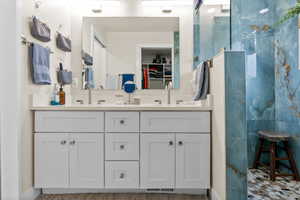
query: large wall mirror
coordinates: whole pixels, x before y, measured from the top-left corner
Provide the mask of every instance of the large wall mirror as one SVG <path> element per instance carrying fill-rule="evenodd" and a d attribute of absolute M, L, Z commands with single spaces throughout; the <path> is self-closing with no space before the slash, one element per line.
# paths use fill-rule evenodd
<path fill-rule="evenodd" d="M 179 17 L 83 17 L 82 42 L 83 71 L 88 68 L 93 71 L 93 80 L 94 88 L 98 87 L 109 90 L 117 90 L 122 89 L 122 85 L 129 80 L 135 82 L 138 89 L 163 89 L 171 82 L 174 88 L 179 88 L 180 82 L 180 62 L 179 58 L 180 54 L 179 33 Z M 86 81 L 86 76 L 82 78 Z"/>

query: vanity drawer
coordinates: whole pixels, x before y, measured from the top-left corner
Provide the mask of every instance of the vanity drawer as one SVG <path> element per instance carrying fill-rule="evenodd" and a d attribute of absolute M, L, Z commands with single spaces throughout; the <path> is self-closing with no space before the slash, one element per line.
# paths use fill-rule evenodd
<path fill-rule="evenodd" d="M 141 132 L 170 132 L 174 133 L 178 132 L 201 133 L 209 133 L 211 129 L 210 128 L 210 112 L 141 112 Z"/>
<path fill-rule="evenodd" d="M 139 134 L 106 134 L 105 138 L 106 160 L 139 160 Z"/>
<path fill-rule="evenodd" d="M 139 132 L 139 113 L 137 112 L 106 112 L 105 117 L 105 127 L 106 132 Z"/>
<path fill-rule="evenodd" d="M 105 163 L 105 187 L 108 188 L 112 189 L 135 188 L 135 189 L 139 188 L 139 163 L 137 162 L 133 162 L 111 161 Z"/>
<path fill-rule="evenodd" d="M 39 111 L 35 113 L 35 132 L 66 132 L 70 133 L 75 132 L 73 133 L 80 132 L 78 133 L 86 132 L 91 133 L 104 132 L 104 112 L 95 112 L 91 111 L 87 112 L 67 111 Z"/>

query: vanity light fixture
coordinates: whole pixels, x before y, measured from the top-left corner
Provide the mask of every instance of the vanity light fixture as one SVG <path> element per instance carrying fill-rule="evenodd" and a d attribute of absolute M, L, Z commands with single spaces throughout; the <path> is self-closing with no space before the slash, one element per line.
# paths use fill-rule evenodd
<path fill-rule="evenodd" d="M 102 12 L 102 8 L 104 0 L 95 0 L 92 5 L 91 11 L 93 11 L 91 12 L 98 14 L 96 13 L 101 13 Z"/>
<path fill-rule="evenodd" d="M 142 0 L 142 5 L 145 6 L 151 6 L 155 7 L 160 6 L 165 6 L 169 8 L 175 6 L 192 6 L 193 4 L 193 0 Z"/>
<path fill-rule="evenodd" d="M 100 3 L 99 6 L 94 7 L 96 8 L 92 8 L 92 12 L 98 14 L 98 13 L 102 13 L 102 6 Z"/>
<path fill-rule="evenodd" d="M 230 5 L 230 0 L 204 0 L 203 3 L 203 5 Z"/>
<path fill-rule="evenodd" d="M 97 14 L 102 13 L 103 9 L 103 7 L 116 7 L 120 6 L 120 1 L 118 0 L 98 0 L 95 2 L 95 6 L 94 7 L 93 5 L 92 12 Z"/>
<path fill-rule="evenodd" d="M 214 8 L 209 8 L 207 11 L 207 13 L 213 13 L 217 10 Z"/>
<path fill-rule="evenodd" d="M 162 10 L 162 12 L 168 14 L 168 13 L 172 13 L 172 8 L 170 7 L 163 7 Z"/>

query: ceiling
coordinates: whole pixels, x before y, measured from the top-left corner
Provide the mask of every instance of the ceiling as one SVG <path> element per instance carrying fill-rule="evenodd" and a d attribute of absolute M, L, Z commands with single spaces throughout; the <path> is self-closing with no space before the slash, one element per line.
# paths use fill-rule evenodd
<path fill-rule="evenodd" d="M 170 32 L 179 31 L 179 18 L 177 17 L 85 17 L 84 19 L 84 23 L 87 23 L 94 24 L 95 27 L 98 28 L 103 31 L 108 32 Z"/>

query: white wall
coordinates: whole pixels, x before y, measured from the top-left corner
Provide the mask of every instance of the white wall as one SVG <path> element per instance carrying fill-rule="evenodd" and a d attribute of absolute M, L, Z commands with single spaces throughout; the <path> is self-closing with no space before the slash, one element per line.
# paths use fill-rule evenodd
<path fill-rule="evenodd" d="M 34 4 L 32 0 L 23 0 L 22 13 L 22 34 L 30 41 L 38 43 L 46 47 L 47 45 L 55 53 L 51 55 L 50 64 L 51 78 L 53 83 L 57 82 L 56 72 L 59 62 L 63 61 L 65 68 L 70 69 L 71 58 L 70 53 L 65 53 L 56 48 L 55 36 L 60 24 L 63 26 L 59 31 L 68 36 L 70 36 L 71 24 L 71 17 L 69 6 L 67 0 L 53 0 L 41 1 L 42 3 L 39 9 L 35 9 Z M 30 72 L 30 67 L 28 63 L 28 47 L 22 46 L 21 56 L 22 82 L 22 86 L 23 96 L 21 104 L 22 108 L 21 117 L 22 115 L 22 130 L 21 134 L 22 146 L 21 156 L 22 160 L 21 165 L 22 171 L 22 189 L 21 187 L 22 192 L 27 192 L 31 190 L 33 186 L 33 132 L 32 134 L 33 126 L 32 113 L 30 110 L 32 95 L 37 95 L 38 97 L 39 104 L 44 105 L 49 105 L 50 97 L 54 86 L 46 86 L 34 85 L 32 82 Z M 29 28 L 29 21 L 32 15 L 35 15 L 50 26 L 52 33 L 51 37 L 52 41 L 48 43 L 39 42 L 31 36 Z M 66 93 L 70 95 L 70 88 L 69 86 L 65 88 Z M 21 41 L 18 37 L 17 42 Z"/>
<path fill-rule="evenodd" d="M 1 199 L 6 200 L 18 200 L 20 195 L 19 175 L 20 159 L 19 155 L 20 151 L 19 147 L 20 141 L 20 132 L 21 128 L 20 124 L 21 120 L 20 114 L 21 92 L 21 78 L 22 72 L 20 62 L 20 45 L 19 41 L 20 27 L 20 10 L 21 0 L 0 0 L 0 27 L 2 27 L 0 33 L 0 58 L 1 62 L 0 85 L 1 98 L 0 99 L 0 122 L 1 144 Z"/>
<path fill-rule="evenodd" d="M 214 96 L 214 102 L 213 106 L 214 110 L 212 114 L 212 172 L 213 176 L 212 185 L 212 194 L 213 200 L 225 200 L 226 198 L 226 146 L 225 142 L 226 138 L 226 129 L 225 107 L 225 57 L 223 51 L 215 57 L 214 57 L 213 61 L 214 65 L 211 71 L 211 78 L 210 82 L 211 86 L 211 91 Z"/>
<path fill-rule="evenodd" d="M 185 6 L 173 7 L 173 12 L 169 14 L 162 13 L 160 6 L 144 7 L 139 0 L 129 0 L 125 1 L 121 1 L 121 6 L 117 7 L 103 7 L 103 12 L 99 14 L 95 14 L 91 12 L 91 6 L 79 4 L 74 4 L 72 8 L 72 35 L 74 51 L 72 53 L 72 68 L 74 76 L 81 82 L 81 68 L 82 70 L 80 53 L 82 44 L 81 32 L 82 28 L 82 17 L 88 17 L 128 17 L 132 16 L 137 17 L 179 17 L 180 27 L 180 41 L 181 45 L 180 52 L 180 62 L 181 84 L 181 89 L 174 91 L 173 99 L 192 100 L 192 94 L 190 83 L 193 59 L 193 10 L 192 6 Z M 136 92 L 135 96 L 141 98 L 142 102 L 149 103 L 156 99 L 166 100 L 166 96 L 164 91 L 154 90 L 141 91 Z M 126 96 L 122 91 L 98 91 L 94 93 L 95 97 L 94 100 L 104 99 L 110 102 L 116 100 L 115 95 L 118 94 L 123 94 Z M 83 99 L 87 103 L 87 91 L 83 91 L 79 88 L 72 88 L 73 102 L 74 102 L 78 99 Z"/>
<path fill-rule="evenodd" d="M 140 74 L 142 73 L 140 67 L 138 72 L 137 63 L 138 58 L 137 53 L 137 47 L 143 45 L 156 45 L 157 47 L 167 45 L 173 46 L 174 40 L 173 36 L 174 32 L 110 32 L 106 33 L 106 39 L 107 50 L 107 73 L 117 78 L 119 74 L 128 73 L 132 73 L 136 74 L 137 80 L 141 80 Z M 140 81 L 137 82 L 140 84 Z"/>

